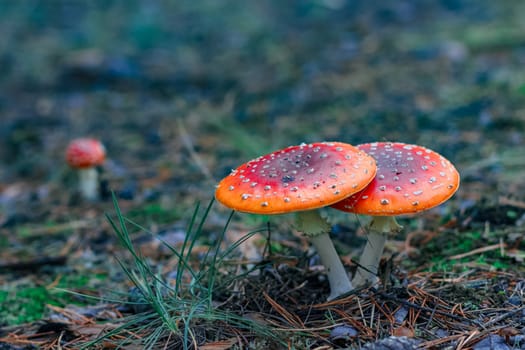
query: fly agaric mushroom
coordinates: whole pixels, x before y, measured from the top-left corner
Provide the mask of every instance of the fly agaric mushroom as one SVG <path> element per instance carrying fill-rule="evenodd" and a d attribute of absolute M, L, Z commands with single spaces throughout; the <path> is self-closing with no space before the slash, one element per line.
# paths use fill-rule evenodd
<path fill-rule="evenodd" d="M 106 155 L 105 148 L 101 142 L 92 138 L 79 138 L 70 142 L 66 150 L 66 160 L 69 166 L 77 170 L 79 175 L 79 189 L 81 194 L 85 199 L 92 200 L 98 200 L 98 175 L 96 167 L 103 163 Z"/>
<path fill-rule="evenodd" d="M 352 282 L 357 287 L 373 282 L 376 275 L 380 258 L 382 254 L 387 235 L 399 232 L 402 228 L 395 219 L 397 215 L 417 213 L 439 205 L 451 197 L 459 187 L 460 177 L 458 172 L 450 162 L 438 153 L 421 146 L 390 142 L 375 142 L 356 146 L 376 159 L 377 173 L 375 179 L 363 190 L 331 206 L 343 211 L 373 216 L 367 237 L 367 243 L 360 259 L 360 263 Z"/>
<path fill-rule="evenodd" d="M 375 162 L 372 157 L 348 144 L 336 142 L 323 142 L 293 146 L 259 157 L 240 166 L 218 184 L 215 195 L 218 201 L 226 206 L 238 211 L 259 214 L 280 214 L 296 212 L 296 228 L 305 234 L 311 241 L 320 257 L 322 263 L 325 267 L 331 289 L 331 293 L 328 299 L 332 299 L 353 289 L 347 274 L 329 236 L 330 227 L 316 209 L 333 204 L 361 190 L 371 182 L 376 172 Z"/>

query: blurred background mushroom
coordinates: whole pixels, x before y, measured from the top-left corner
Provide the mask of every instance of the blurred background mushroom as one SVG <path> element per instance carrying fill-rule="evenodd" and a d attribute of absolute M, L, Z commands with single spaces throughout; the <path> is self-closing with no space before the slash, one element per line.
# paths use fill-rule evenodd
<path fill-rule="evenodd" d="M 94 201 L 99 199 L 99 179 L 97 167 L 103 164 L 106 158 L 106 151 L 104 146 L 99 140 L 92 138 L 77 138 L 70 142 L 66 149 L 65 157 L 68 165 L 78 173 L 78 189 L 83 198 L 90 201 Z"/>

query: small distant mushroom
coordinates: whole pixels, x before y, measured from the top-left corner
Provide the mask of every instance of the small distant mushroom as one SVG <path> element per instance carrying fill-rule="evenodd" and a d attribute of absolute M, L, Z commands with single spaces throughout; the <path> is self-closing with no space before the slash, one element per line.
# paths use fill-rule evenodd
<path fill-rule="evenodd" d="M 375 281 L 380 258 L 382 254 L 387 235 L 399 232 L 402 228 L 396 221 L 395 216 L 405 214 L 412 214 L 432 208 L 446 201 L 455 193 L 459 186 L 460 178 L 458 171 L 449 161 L 439 154 L 422 146 L 390 142 L 375 142 L 356 146 L 376 159 L 377 173 L 375 179 L 362 191 L 351 196 L 331 206 L 342 211 L 373 216 L 367 237 L 367 242 L 360 259 L 360 263 L 352 282 L 357 287 L 365 285 Z"/>
<path fill-rule="evenodd" d="M 79 138 L 71 141 L 66 150 L 65 158 L 69 166 L 77 170 L 79 177 L 79 189 L 82 196 L 88 200 L 97 200 L 99 197 L 99 190 L 98 173 L 96 167 L 100 165 L 105 161 L 106 153 L 105 148 L 99 140 L 91 138 Z"/>
<path fill-rule="evenodd" d="M 329 236 L 330 226 L 320 215 L 316 209 L 328 206 L 341 200 L 346 197 L 363 189 L 374 177 L 376 170 L 375 162 L 372 157 L 348 144 L 337 142 L 323 142 L 293 146 L 259 157 L 240 166 L 218 184 L 215 195 L 218 201 L 226 206 L 238 211 L 259 214 L 282 214 L 296 212 L 296 228 L 310 238 L 326 270 L 331 290 L 329 299 L 333 299 L 353 289 L 347 274 Z"/>

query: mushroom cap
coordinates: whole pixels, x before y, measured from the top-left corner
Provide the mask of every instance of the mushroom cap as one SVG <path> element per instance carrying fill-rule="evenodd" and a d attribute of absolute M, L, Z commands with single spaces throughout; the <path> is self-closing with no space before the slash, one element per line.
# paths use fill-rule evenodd
<path fill-rule="evenodd" d="M 414 213 L 429 209 L 443 203 L 453 195 L 459 187 L 460 175 L 451 162 L 439 154 L 422 146 L 390 142 L 375 142 L 356 146 L 375 158 L 377 166 L 377 173 L 375 178 L 364 190 L 349 197 L 331 206 L 343 211 L 361 214 L 379 216 L 391 216 Z"/>
<path fill-rule="evenodd" d="M 65 157 L 68 164 L 74 168 L 87 168 L 99 165 L 104 162 L 106 155 L 105 147 L 103 145 L 99 140 L 91 138 L 79 138 L 71 141 L 67 148 Z"/>
<path fill-rule="evenodd" d="M 293 146 L 256 158 L 240 166 L 234 170 L 217 185 L 215 195 L 218 201 L 228 207 L 243 212 L 262 214 L 278 214 L 320 208 L 337 202 L 348 196 L 361 190 L 372 181 L 376 172 L 375 160 L 364 152 L 349 144 L 337 142 L 320 142 Z"/>

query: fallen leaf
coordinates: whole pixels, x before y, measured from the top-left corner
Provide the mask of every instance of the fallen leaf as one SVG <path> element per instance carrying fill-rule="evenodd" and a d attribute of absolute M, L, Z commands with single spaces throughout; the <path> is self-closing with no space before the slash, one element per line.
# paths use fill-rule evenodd
<path fill-rule="evenodd" d="M 392 333 L 393 336 L 402 337 L 402 336 L 406 337 L 413 338 L 415 335 L 413 330 L 403 326 L 401 326 L 396 328 L 395 328 Z"/>

